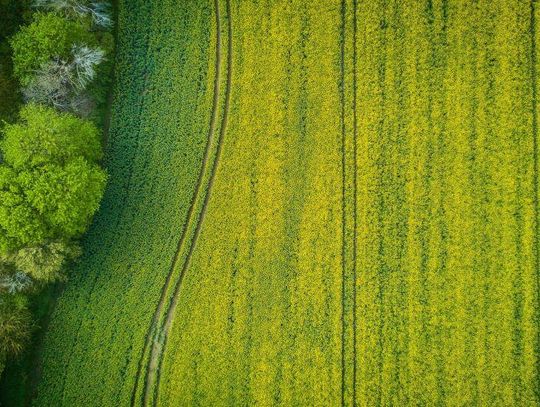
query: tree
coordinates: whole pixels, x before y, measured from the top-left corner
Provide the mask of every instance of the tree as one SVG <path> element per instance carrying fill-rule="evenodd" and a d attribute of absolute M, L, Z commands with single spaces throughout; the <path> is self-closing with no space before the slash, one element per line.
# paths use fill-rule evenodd
<path fill-rule="evenodd" d="M 74 72 L 74 80 L 73 84 L 75 88 L 82 90 L 86 89 L 89 84 L 93 81 L 96 75 L 96 68 L 104 59 L 105 51 L 98 47 L 92 48 L 85 45 L 74 45 L 72 50 L 73 56 L 72 68 Z"/>
<path fill-rule="evenodd" d="M 92 48 L 86 46 L 74 45 L 72 49 L 73 58 L 70 62 L 57 58 L 44 64 L 36 73 L 30 82 L 23 90 L 24 99 L 28 102 L 34 102 L 49 105 L 64 111 L 72 111 L 82 116 L 86 114 L 89 98 L 85 91 L 96 75 L 96 68 L 104 59 L 105 52 L 100 47 Z"/>
<path fill-rule="evenodd" d="M 32 286 L 32 279 L 28 275 L 20 271 L 16 271 L 11 273 L 0 276 L 0 289 L 4 290 L 11 294 L 22 292 L 28 289 Z"/>
<path fill-rule="evenodd" d="M 82 157 L 89 162 L 95 162 L 102 158 L 102 151 L 99 131 L 91 122 L 76 117 L 67 113 L 59 113 L 50 108 L 34 104 L 30 104 L 21 109 L 20 115 L 21 121 L 16 124 L 6 126 L 4 130 L 4 139 L 0 144 L 5 163 L 16 169 L 31 168 L 46 164 L 57 164 L 61 165 L 77 157 Z"/>
<path fill-rule="evenodd" d="M 84 17 L 89 16 L 95 25 L 107 28 L 112 26 L 112 21 L 110 15 L 110 8 L 108 3 L 102 2 L 83 0 L 35 0 L 35 7 L 50 11 L 60 12 L 71 18 Z"/>
<path fill-rule="evenodd" d="M 93 215 L 98 208 L 103 193 L 106 180 L 106 173 L 96 165 L 87 163 L 84 158 L 79 157 L 62 166 L 54 164 L 48 164 L 40 167 L 22 171 L 16 175 L 6 189 L 0 191 L 0 252 L 9 252 L 25 246 L 40 245 L 51 239 L 69 239 L 80 236 L 86 229 Z"/>
<path fill-rule="evenodd" d="M 53 240 L 67 240 L 79 236 L 84 232 L 97 209 L 103 193 L 107 174 L 95 163 L 102 155 L 98 131 L 92 123 L 66 113 L 57 113 L 52 109 L 36 105 L 29 105 L 21 110 L 21 123 L 5 126 L 4 139 L 0 144 L 4 162 L 0 167 L 0 253 L 10 253 L 26 246 L 38 246 Z"/>
<path fill-rule="evenodd" d="M 17 182 L 17 173 L 11 169 L 5 166 L 0 166 L 0 253 L 8 253 L 9 251 L 17 249 L 25 245 L 44 241 L 51 236 L 52 232 L 44 220 L 34 208 L 26 201 L 23 190 Z"/>
<path fill-rule="evenodd" d="M 64 61 L 58 59 L 44 63 L 36 73 L 27 86 L 22 89 L 25 102 L 32 102 L 49 105 L 57 109 L 65 111 L 70 110 L 72 100 L 74 96 L 74 90 L 71 84 L 73 80 L 70 65 Z"/>
<path fill-rule="evenodd" d="M 66 60 L 70 58 L 71 51 L 74 44 L 87 44 L 91 46 L 95 45 L 95 39 L 85 26 L 83 22 L 67 20 L 53 13 L 36 13 L 34 20 L 30 25 L 24 27 L 14 35 L 11 41 L 13 56 L 14 74 L 24 86 L 28 85 L 32 79 L 36 71 L 46 63 L 54 58 L 58 58 Z"/>
<path fill-rule="evenodd" d="M 66 238 L 78 237 L 85 231 L 91 218 L 98 208 L 104 189 L 106 178 L 105 172 L 95 164 L 89 164 L 84 158 L 80 157 L 74 159 L 63 166 L 52 164 L 48 164 L 38 168 L 20 172 L 16 180 L 24 192 L 26 200 L 30 206 L 36 210 L 40 218 L 50 227 L 52 236 Z"/>
<path fill-rule="evenodd" d="M 26 247 L 21 249 L 12 256 L 11 260 L 15 269 L 20 272 L 42 282 L 50 282 L 65 279 L 64 267 L 68 261 L 73 260 L 79 256 L 81 251 L 79 246 L 73 243 L 68 243 L 61 241 L 52 241 L 40 246 Z"/>

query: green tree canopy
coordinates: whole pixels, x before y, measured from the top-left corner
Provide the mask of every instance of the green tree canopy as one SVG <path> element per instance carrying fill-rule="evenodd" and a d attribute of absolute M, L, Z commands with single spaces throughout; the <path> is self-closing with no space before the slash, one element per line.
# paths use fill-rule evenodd
<path fill-rule="evenodd" d="M 67 113 L 59 113 L 50 108 L 34 104 L 29 104 L 22 108 L 20 114 L 21 120 L 18 124 L 7 125 L 4 131 L 4 139 L 0 144 L 5 163 L 16 169 L 34 167 L 46 164 L 57 164 L 62 165 L 75 157 L 82 157 L 92 163 L 102 158 L 102 152 L 99 130 L 91 122 L 76 117 Z"/>
<path fill-rule="evenodd" d="M 41 245 L 52 240 L 67 240 L 79 236 L 84 232 L 97 209 L 103 193 L 107 174 L 95 163 L 102 155 L 98 129 L 90 122 L 66 113 L 57 113 L 53 109 L 35 105 L 28 105 L 22 110 L 20 123 L 6 126 L 0 148 L 4 161 L 0 168 L 0 253 L 12 252 L 26 246 Z"/>
<path fill-rule="evenodd" d="M 80 235 L 85 231 L 92 216 L 98 208 L 103 193 L 106 177 L 104 171 L 94 164 L 87 163 L 84 158 L 79 157 L 62 166 L 54 164 L 49 164 L 36 169 L 21 172 L 16 179 L 23 192 L 27 203 L 39 213 L 40 217 L 48 224 L 54 236 L 69 238 Z"/>
<path fill-rule="evenodd" d="M 45 240 L 50 233 L 47 226 L 44 221 L 25 199 L 24 194 L 17 181 L 17 173 L 10 168 L 4 166 L 0 166 L 0 253 L 5 253 L 12 249 L 34 242 L 40 242 Z"/>
<path fill-rule="evenodd" d="M 71 49 L 74 44 L 86 44 L 93 45 L 96 41 L 86 25 L 79 21 L 68 20 L 53 13 L 36 13 L 33 22 L 27 26 L 22 27 L 20 31 L 13 36 L 11 43 L 13 54 L 14 73 L 23 85 L 27 85 L 31 80 L 35 71 L 52 58 L 58 57 L 66 60 L 70 58 Z"/>
<path fill-rule="evenodd" d="M 78 245 L 61 241 L 53 241 L 40 246 L 26 247 L 21 249 L 7 259 L 15 269 L 24 273 L 39 281 L 48 282 L 59 280 L 64 278 L 63 269 L 67 261 L 72 260 L 79 256 L 81 251 Z"/>

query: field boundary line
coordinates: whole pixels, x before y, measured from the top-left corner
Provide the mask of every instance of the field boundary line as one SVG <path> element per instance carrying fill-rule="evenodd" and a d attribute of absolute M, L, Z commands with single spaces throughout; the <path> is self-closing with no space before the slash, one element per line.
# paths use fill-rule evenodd
<path fill-rule="evenodd" d="M 185 244 L 188 229 L 193 220 L 197 202 L 203 188 L 203 182 L 206 168 L 212 152 L 212 141 L 214 137 L 219 107 L 221 64 L 221 27 L 218 0 L 215 0 L 216 36 L 215 61 L 214 70 L 215 74 L 213 88 L 213 101 L 209 127 L 204 156 L 192 199 L 189 207 L 185 225 L 183 229 L 166 279 L 161 291 L 159 303 L 154 313 L 151 325 L 146 336 L 144 348 L 139 360 L 135 383 L 132 391 L 131 406 L 135 406 L 139 387 L 140 378 L 142 374 L 145 357 L 151 349 L 152 342 L 155 341 L 158 334 L 157 328 L 167 300 L 167 294 L 171 285 L 173 274 Z M 146 404 L 148 371 L 150 367 L 151 361 L 150 359 L 146 370 L 143 394 L 143 403 Z"/>
<path fill-rule="evenodd" d="M 177 307 L 183 281 L 190 264 L 199 237 L 201 232 L 216 174 L 222 150 L 224 136 L 227 125 L 230 102 L 230 94 L 232 78 L 232 31 L 230 19 L 230 2 L 226 0 L 226 7 L 228 26 L 228 38 L 227 75 L 223 113 L 213 164 L 210 169 L 209 178 L 201 209 L 196 220 L 195 229 L 182 264 L 180 274 L 175 286 L 174 291 L 165 314 L 163 323 L 159 330 L 156 330 L 147 370 L 143 398 L 143 405 L 147 406 L 151 400 L 155 406 L 158 396 L 158 391 L 161 377 L 160 372 L 169 332 L 174 320 L 174 315 Z M 221 61 L 221 18 L 219 8 L 219 0 L 215 0 L 217 39 L 216 53 Z M 177 256 L 172 266 L 173 271 L 177 268 L 181 257 Z M 204 168 L 210 160 L 210 149 L 205 157 Z"/>

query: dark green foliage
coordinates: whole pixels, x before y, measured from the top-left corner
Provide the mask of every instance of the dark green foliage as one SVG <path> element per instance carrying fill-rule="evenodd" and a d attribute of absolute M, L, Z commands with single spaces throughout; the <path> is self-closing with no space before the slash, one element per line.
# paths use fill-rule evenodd
<path fill-rule="evenodd" d="M 17 81 L 13 78 L 12 73 L 11 48 L 8 40 L 24 20 L 28 14 L 29 4 L 29 0 L 0 0 L 0 120 L 13 120 L 16 114 L 20 100 Z"/>
<path fill-rule="evenodd" d="M 0 354 L 0 375 L 1 375 L 5 367 L 5 360 L 6 356 L 4 354 Z"/>
<path fill-rule="evenodd" d="M 0 0 L 0 42 L 12 35 L 17 29 L 22 22 L 28 15 L 29 8 L 31 1 L 29 0 Z"/>
<path fill-rule="evenodd" d="M 25 352 L 16 358 L 10 358 L 9 363 L 6 363 L 5 369 L 0 381 L 0 405 L 8 407 L 11 406 L 29 406 L 32 395 L 32 381 L 35 380 L 39 370 L 38 364 L 40 348 L 40 344 L 47 328 L 51 312 L 54 307 L 54 297 L 60 292 L 61 284 L 48 284 L 43 289 L 28 294 L 28 308 L 31 312 L 35 321 L 34 325 L 38 328 L 32 337 L 31 342 L 27 346 Z M 2 369 L 0 355 L 0 376 Z"/>
<path fill-rule="evenodd" d="M 0 119 L 7 120 L 12 120 L 16 114 L 18 106 L 20 100 L 20 96 L 18 92 L 17 83 L 12 77 L 11 63 L 8 58 L 4 58 L 3 55 L 0 55 Z"/>
<path fill-rule="evenodd" d="M 31 314 L 27 308 L 25 298 L 18 295 L 7 295 L 0 298 L 0 355 L 16 355 L 20 354 L 30 339 L 32 325 L 31 318 Z"/>
<path fill-rule="evenodd" d="M 92 83 L 88 86 L 88 93 L 93 99 L 95 107 L 94 111 L 88 117 L 101 128 L 104 124 L 104 121 L 108 104 L 108 97 L 110 94 L 112 78 L 113 78 L 114 58 L 114 39 L 111 33 L 107 32 L 98 32 L 97 35 L 100 47 L 105 51 L 106 58 L 97 68 L 96 73 L 96 77 Z"/>

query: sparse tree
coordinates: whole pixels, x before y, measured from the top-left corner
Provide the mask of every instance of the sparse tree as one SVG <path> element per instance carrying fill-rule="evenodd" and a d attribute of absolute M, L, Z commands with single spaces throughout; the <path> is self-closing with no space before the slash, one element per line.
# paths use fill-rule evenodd
<path fill-rule="evenodd" d="M 88 112 L 89 98 L 85 91 L 88 86 L 94 79 L 96 75 L 96 68 L 104 59 L 105 52 L 99 47 L 92 48 L 85 45 L 73 45 L 72 50 L 72 58 L 71 63 L 59 58 L 55 58 L 42 65 L 28 85 L 22 89 L 25 101 L 49 105 L 63 111 L 72 111 L 84 117 Z"/>
<path fill-rule="evenodd" d="M 89 16 L 96 26 L 107 28 L 112 26 L 112 20 L 110 16 L 110 7 L 109 3 L 105 2 L 78 0 L 36 0 L 34 4 L 36 8 L 48 11 L 60 12 L 69 17 L 82 17 Z"/>
<path fill-rule="evenodd" d="M 53 241 L 39 246 L 27 247 L 21 249 L 12 256 L 13 264 L 17 271 L 43 282 L 50 282 L 65 279 L 64 267 L 67 262 L 74 259 L 80 255 L 80 249 L 78 245 L 74 244 L 70 244 L 60 241 Z"/>
<path fill-rule="evenodd" d="M 73 85 L 79 90 L 84 90 L 94 79 L 96 75 L 96 68 L 104 59 L 105 51 L 98 47 L 91 48 L 86 45 L 74 45 L 72 49 L 73 58 L 72 69 Z"/>
<path fill-rule="evenodd" d="M 23 96 L 26 102 L 34 102 L 49 105 L 61 110 L 66 111 L 70 109 L 72 97 L 74 97 L 72 84 L 73 82 L 73 74 L 71 64 L 59 59 L 55 59 L 44 64 L 36 73 L 34 77 L 28 85 L 22 89 Z"/>
<path fill-rule="evenodd" d="M 0 289 L 12 294 L 25 291 L 32 286 L 32 279 L 25 273 L 21 271 L 16 271 L 12 273 L 0 277 Z"/>

